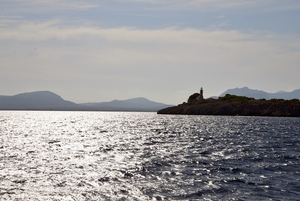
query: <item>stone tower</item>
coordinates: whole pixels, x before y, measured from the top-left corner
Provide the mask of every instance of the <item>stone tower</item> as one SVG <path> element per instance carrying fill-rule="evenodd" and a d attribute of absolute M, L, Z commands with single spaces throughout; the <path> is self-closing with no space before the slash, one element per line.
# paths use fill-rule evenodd
<path fill-rule="evenodd" d="M 199 98 L 200 100 L 204 100 L 203 95 L 203 88 L 201 86 Z"/>

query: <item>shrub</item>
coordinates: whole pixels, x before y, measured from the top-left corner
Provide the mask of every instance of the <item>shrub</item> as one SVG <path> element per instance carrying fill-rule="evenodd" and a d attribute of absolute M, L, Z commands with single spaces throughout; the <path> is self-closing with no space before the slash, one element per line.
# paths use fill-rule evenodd
<path fill-rule="evenodd" d="M 245 96 L 239 96 L 228 94 L 227 94 L 223 97 L 219 97 L 218 101 L 219 100 L 222 101 L 233 102 L 237 102 L 246 101 L 255 100 L 254 98 L 250 98 Z"/>
<path fill-rule="evenodd" d="M 197 100 L 197 97 L 201 94 L 197 93 L 195 93 L 191 95 L 188 99 L 188 103 L 192 103 L 196 98 Z"/>

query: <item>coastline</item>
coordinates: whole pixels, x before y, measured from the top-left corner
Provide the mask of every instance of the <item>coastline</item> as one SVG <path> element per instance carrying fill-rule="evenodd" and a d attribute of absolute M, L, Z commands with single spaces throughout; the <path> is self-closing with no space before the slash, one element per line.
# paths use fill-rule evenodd
<path fill-rule="evenodd" d="M 198 101 L 197 99 L 191 100 L 187 103 L 180 104 L 176 106 L 163 109 L 158 111 L 157 114 L 170 114 L 193 115 L 207 115 L 242 116 L 265 116 L 288 117 L 300 117 L 300 100 L 296 99 L 289 100 L 277 99 L 266 100 L 264 99 L 258 100 L 251 98 L 240 96 L 231 95 L 227 94 L 227 95 L 218 99 L 209 99 Z"/>

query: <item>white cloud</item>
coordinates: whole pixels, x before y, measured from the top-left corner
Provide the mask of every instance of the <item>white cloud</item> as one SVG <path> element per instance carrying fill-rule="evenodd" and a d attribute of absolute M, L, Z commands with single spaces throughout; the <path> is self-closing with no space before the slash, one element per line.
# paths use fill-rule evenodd
<path fill-rule="evenodd" d="M 181 97 L 174 98 L 176 91 L 189 91 L 194 87 L 197 91 L 200 85 L 207 89 L 206 95 L 216 95 L 231 87 L 246 86 L 274 91 L 299 86 L 300 84 L 297 74 L 300 61 L 300 37 L 289 35 L 284 36 L 258 32 L 246 34 L 238 31 L 209 31 L 194 29 L 187 29 L 169 28 L 152 30 L 123 27 L 119 28 L 102 28 L 89 26 L 79 27 L 65 27 L 58 21 L 51 21 L 43 23 L 26 22 L 11 27 L 7 26 L 0 27 L 0 79 L 2 90 L 23 92 L 36 87 L 52 90 L 77 102 L 92 101 L 89 97 L 96 96 L 94 91 L 98 91 L 98 100 L 108 100 L 116 98 L 130 98 L 136 96 L 144 96 L 159 101 L 170 103 L 178 103 L 184 101 L 189 94 L 180 93 Z M 8 78 L 25 82 L 13 87 L 6 84 Z M 73 86 L 85 94 L 78 96 L 71 92 Z M 159 99 L 154 96 L 161 93 Z"/>

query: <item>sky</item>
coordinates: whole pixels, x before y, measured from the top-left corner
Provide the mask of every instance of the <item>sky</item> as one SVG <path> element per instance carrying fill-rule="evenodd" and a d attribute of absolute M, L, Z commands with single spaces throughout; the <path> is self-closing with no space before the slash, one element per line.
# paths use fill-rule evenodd
<path fill-rule="evenodd" d="M 116 99 L 121 100 L 138 97 L 143 97 L 155 101 L 170 104 L 178 104 L 187 100 L 189 96 L 203 88 L 205 98 L 219 95 L 228 89 L 240 87 L 263 90 L 267 92 L 290 91 L 300 88 L 300 0 L 294 0 L 104 0 L 100 1 L 92 0 L 0 0 L 0 95 L 13 95 L 25 92 L 48 90 L 58 94 L 63 98 L 77 103 L 110 101 Z"/>

